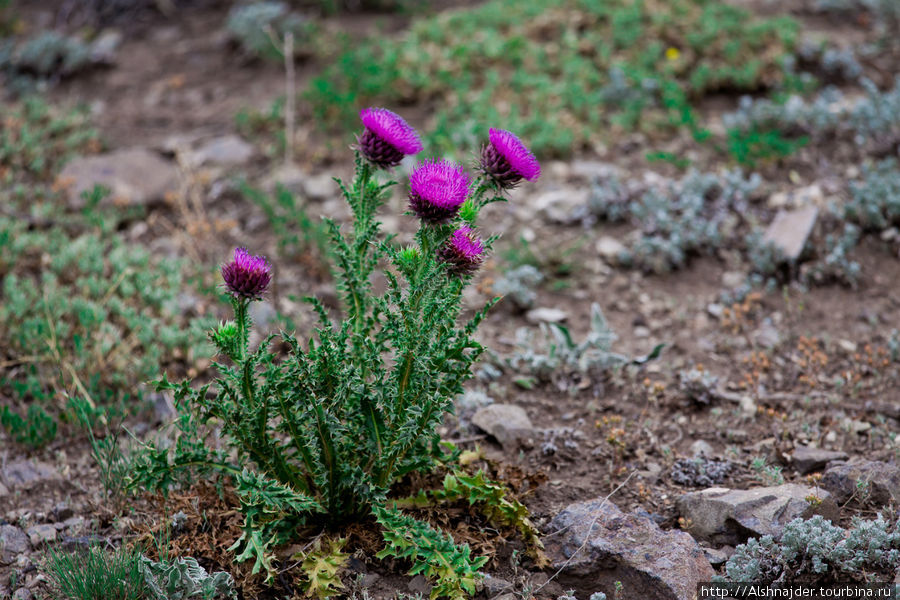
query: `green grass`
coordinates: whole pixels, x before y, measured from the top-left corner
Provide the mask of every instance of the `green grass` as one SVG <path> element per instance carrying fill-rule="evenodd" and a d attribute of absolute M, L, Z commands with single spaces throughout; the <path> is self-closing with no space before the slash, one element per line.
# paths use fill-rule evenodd
<path fill-rule="evenodd" d="M 710 0 L 492 0 L 473 9 L 451 11 L 416 21 L 408 32 L 398 39 L 374 39 L 353 45 L 309 85 L 306 95 L 319 122 L 352 130 L 358 127 L 357 110 L 371 104 L 400 108 L 414 103 L 428 108 L 434 116 L 429 126 L 428 150 L 441 153 L 460 147 L 473 149 L 491 124 L 517 131 L 541 157 L 564 156 L 607 135 L 633 130 L 663 131 L 686 126 L 700 139 L 705 136 L 693 121 L 689 102 L 714 91 L 759 91 L 779 84 L 785 78 L 781 59 L 792 51 L 799 27 L 791 19 L 754 19 L 745 10 Z"/>
<path fill-rule="evenodd" d="M 114 552 L 109 552 L 97 547 L 92 547 L 86 550 L 68 553 L 49 550 L 44 570 L 55 593 L 54 598 L 69 600 L 143 600 L 146 596 L 146 586 L 139 553 L 133 550 L 120 549 Z"/>

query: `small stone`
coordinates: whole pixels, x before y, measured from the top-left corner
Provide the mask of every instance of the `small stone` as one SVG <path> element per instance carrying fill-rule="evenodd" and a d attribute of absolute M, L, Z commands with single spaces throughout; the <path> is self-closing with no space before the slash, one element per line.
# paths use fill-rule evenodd
<path fill-rule="evenodd" d="M 831 430 L 826 433 L 826 434 L 824 438 L 824 441 L 828 443 L 834 443 L 838 440 L 838 436 L 836 432 L 837 431 Z"/>
<path fill-rule="evenodd" d="M 747 280 L 747 274 L 739 271 L 729 271 L 722 274 L 722 285 L 727 289 L 734 289 L 743 285 Z"/>
<path fill-rule="evenodd" d="M 57 178 L 57 184 L 66 190 L 69 206 L 73 209 L 82 209 L 86 204 L 81 194 L 92 191 L 97 184 L 109 189 L 109 194 L 104 198 L 103 203 L 121 206 L 146 206 L 163 203 L 167 195 L 177 191 L 179 181 L 178 170 L 172 162 L 164 160 L 156 153 L 144 148 L 134 148 L 114 151 L 106 154 L 78 157 L 67 163 Z"/>
<path fill-rule="evenodd" d="M 100 33 L 90 46 L 91 61 L 95 63 L 107 65 L 114 65 L 116 62 L 116 55 L 123 40 L 123 34 L 119 31 L 111 29 L 107 29 Z"/>
<path fill-rule="evenodd" d="M 637 338 L 647 338 L 651 336 L 651 331 L 648 327 L 644 326 L 638 326 L 634 328 L 634 336 Z"/>
<path fill-rule="evenodd" d="M 506 580 L 501 578 L 486 574 L 482 582 L 483 588 L 485 592 L 488 596 L 493 597 L 504 592 L 506 592 L 513 588 L 513 584 Z"/>
<path fill-rule="evenodd" d="M 788 260 L 794 261 L 799 258 L 817 219 L 819 208 L 813 205 L 808 205 L 792 211 L 779 210 L 775 218 L 766 231 L 762 241 L 770 243 L 779 248 Z"/>
<path fill-rule="evenodd" d="M 704 548 L 704 554 L 709 562 L 714 566 L 720 565 L 726 563 L 729 557 L 729 555 L 724 551 L 720 549 Z"/>
<path fill-rule="evenodd" d="M 567 224 L 577 219 L 578 210 L 586 206 L 589 195 L 589 190 L 585 188 L 564 188 L 547 191 L 536 196 L 533 202 L 533 211 L 542 213 L 552 222 Z"/>
<path fill-rule="evenodd" d="M 806 446 L 798 446 L 794 451 L 792 455 L 792 463 L 799 474 L 806 474 L 823 469 L 829 462 L 841 460 L 846 460 L 849 456 L 844 452 L 838 451 L 834 451 Z"/>
<path fill-rule="evenodd" d="M 496 438 L 499 443 L 505 447 L 516 444 L 520 440 L 526 439 L 534 435 L 534 428 L 524 409 L 516 405 L 504 404 L 491 404 L 476 411 L 471 420 L 474 425 Z"/>
<path fill-rule="evenodd" d="M 30 551 L 31 547 L 28 536 L 20 529 L 12 525 L 0 525 L 0 564 L 8 565 L 14 563 L 20 555 Z"/>
<path fill-rule="evenodd" d="M 707 313 L 711 316 L 715 318 L 719 318 L 723 315 L 724 311 L 724 307 L 720 304 L 716 303 L 711 303 L 706 306 Z"/>
<path fill-rule="evenodd" d="M 57 532 L 55 526 L 51 524 L 41 524 L 30 527 L 26 532 L 29 538 L 31 544 L 34 548 L 38 548 L 45 544 L 56 540 Z"/>
<path fill-rule="evenodd" d="M 70 518 L 74 515 L 74 512 L 67 502 L 63 501 L 59 501 L 54 507 L 51 512 L 52 516 L 55 521 L 64 521 Z"/>
<path fill-rule="evenodd" d="M 880 239 L 883 241 L 888 242 L 894 241 L 900 237 L 900 230 L 896 227 L 890 227 L 890 228 L 883 230 L 880 235 Z"/>
<path fill-rule="evenodd" d="M 564 310 L 548 307 L 540 307 L 528 311 L 525 316 L 528 321 L 535 324 L 543 322 L 546 323 L 556 323 L 564 321 L 569 317 Z"/>
<path fill-rule="evenodd" d="M 796 484 L 785 484 L 778 486 L 740 490 L 717 487 L 685 494 L 676 500 L 676 506 L 688 524 L 687 530 L 696 538 L 719 544 L 735 544 L 745 542 L 748 535 L 771 535 L 778 540 L 787 523 L 796 518 L 808 518 L 817 513 L 836 520 L 838 513 L 837 506 L 826 491 Z M 808 498 L 815 496 L 821 501 L 811 504 Z"/>
<path fill-rule="evenodd" d="M 685 600 L 695 597 L 697 582 L 709 581 L 714 573 L 698 544 L 683 530 L 664 531 L 650 518 L 622 512 L 612 503 L 602 498 L 570 505 L 550 522 L 547 530 L 558 533 L 545 540 L 547 555 L 550 559 L 553 572 L 559 571 L 557 579 L 564 589 L 573 589 L 577 597 L 586 598 L 599 589 L 613 591 L 616 581 L 627 582 L 627 587 L 640 597 L 656 600 Z"/>
<path fill-rule="evenodd" d="M 308 176 L 302 180 L 302 185 L 306 196 L 313 200 L 323 200 L 335 197 L 338 192 L 338 187 L 331 175 L 326 173 L 317 175 Z"/>
<path fill-rule="evenodd" d="M 608 263 L 616 264 L 623 253 L 627 252 L 626 246 L 621 242 L 615 238 L 608 236 L 603 236 L 598 239 L 595 245 L 596 252 Z"/>
<path fill-rule="evenodd" d="M 432 586 L 425 578 L 422 574 L 418 574 L 409 581 L 408 586 L 409 591 L 418 594 L 426 595 L 430 594 Z"/>
<path fill-rule="evenodd" d="M 739 405 L 742 412 L 747 416 L 752 416 L 756 414 L 757 410 L 757 405 L 752 397 L 748 395 L 740 397 Z"/>
<path fill-rule="evenodd" d="M 776 347 L 781 342 L 781 334 L 778 328 L 773 323 L 771 319 L 766 318 L 753 334 L 754 341 L 758 344 L 769 349 Z"/>
<path fill-rule="evenodd" d="M 11 600 L 33 600 L 33 594 L 29 589 L 25 588 L 18 588 L 12 595 Z"/>
<path fill-rule="evenodd" d="M 709 443 L 704 440 L 696 440 L 690 445 L 690 450 L 692 457 L 699 458 L 712 458 L 714 454 L 714 449 Z"/>
<path fill-rule="evenodd" d="M 849 340 L 841 339 L 838 343 L 839 347 L 849 354 L 854 354 L 857 350 L 857 344 Z"/>
<path fill-rule="evenodd" d="M 191 157 L 191 161 L 194 166 L 212 165 L 223 166 L 237 166 L 247 164 L 254 156 L 256 151 L 254 147 L 240 137 L 232 134 L 214 138 L 202 145 Z"/>

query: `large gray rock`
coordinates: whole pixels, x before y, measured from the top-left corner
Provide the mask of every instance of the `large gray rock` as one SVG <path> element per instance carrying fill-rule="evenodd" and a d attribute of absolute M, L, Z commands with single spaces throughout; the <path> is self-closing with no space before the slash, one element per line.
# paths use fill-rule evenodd
<path fill-rule="evenodd" d="M 782 251 L 785 257 L 790 260 L 795 260 L 799 258 L 808 238 L 812 231 L 818 216 L 818 208 L 812 205 L 808 205 L 792 211 L 780 210 L 764 234 L 763 241 L 770 243 Z"/>
<path fill-rule="evenodd" d="M 844 463 L 838 463 L 829 467 L 823 475 L 822 486 L 832 494 L 837 502 L 844 503 L 854 496 L 861 500 L 865 499 L 880 505 L 886 505 L 890 503 L 900 503 L 900 467 L 879 461 L 871 461 L 859 457 L 855 457 Z"/>
<path fill-rule="evenodd" d="M 792 455 L 792 464 L 800 475 L 822 470 L 829 462 L 842 460 L 846 460 L 848 456 L 845 452 L 828 450 L 820 448 L 805 446 L 798 446 L 794 451 Z"/>
<path fill-rule="evenodd" d="M 178 170 L 172 162 L 165 160 L 153 151 L 142 148 L 132 148 L 113 151 L 105 154 L 75 158 L 64 167 L 58 178 L 58 183 L 66 189 L 69 205 L 75 209 L 83 208 L 85 204 L 82 194 L 90 191 L 97 185 L 101 185 L 111 190 L 104 202 L 120 205 L 150 205 L 163 202 L 167 194 L 178 190 Z"/>
<path fill-rule="evenodd" d="M 255 147 L 236 135 L 232 134 L 214 138 L 206 142 L 194 152 L 190 161 L 195 165 L 238 166 L 248 163 L 255 155 Z"/>
<path fill-rule="evenodd" d="M 684 531 L 664 531 L 649 518 L 621 512 L 613 503 L 597 499 L 570 505 L 553 519 L 549 526 L 550 533 L 544 541 L 553 572 L 560 571 L 557 581 L 566 589 L 573 589 L 579 599 L 601 590 L 612 598 L 617 580 L 623 584 L 622 593 L 616 596 L 621 600 L 689 600 L 695 597 L 697 583 L 711 580 L 713 570 L 696 541 Z"/>
<path fill-rule="evenodd" d="M 831 519 L 837 519 L 838 509 L 828 492 L 796 484 L 785 484 L 778 486 L 740 490 L 716 487 L 686 494 L 676 500 L 676 507 L 688 524 L 686 528 L 696 538 L 706 540 L 717 545 L 727 544 L 734 545 L 744 542 L 749 537 L 769 535 L 779 539 L 786 524 L 796 518 L 807 518 L 819 513 Z M 809 502 L 810 497 L 818 497 L 818 502 Z"/>
<path fill-rule="evenodd" d="M 31 547 L 27 535 L 20 529 L 12 525 L 0 525 L 0 564 L 7 565 L 14 563 L 20 555 L 30 551 Z"/>
<path fill-rule="evenodd" d="M 59 477 L 58 473 L 52 465 L 38 461 L 22 460 L 16 460 L 9 463 L 0 470 L 0 480 L 4 481 L 6 485 L 14 489 L 19 488 L 29 488 L 39 483 Z"/>
<path fill-rule="evenodd" d="M 492 436 L 505 447 L 510 446 L 514 447 L 519 440 L 525 439 L 534 435 L 534 428 L 524 409 L 516 405 L 504 404 L 491 404 L 476 411 L 471 420 L 474 425 Z"/>

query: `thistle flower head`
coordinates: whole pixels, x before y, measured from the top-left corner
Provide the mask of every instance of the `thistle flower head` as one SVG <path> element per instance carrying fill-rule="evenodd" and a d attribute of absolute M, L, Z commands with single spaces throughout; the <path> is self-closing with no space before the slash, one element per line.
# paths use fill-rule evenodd
<path fill-rule="evenodd" d="M 271 268 L 264 257 L 251 255 L 245 248 L 235 248 L 232 261 L 222 266 L 221 273 L 228 291 L 236 297 L 254 300 L 259 299 L 266 290 L 271 280 Z"/>
<path fill-rule="evenodd" d="M 449 271 L 453 274 L 462 276 L 474 273 L 484 260 L 484 245 L 472 228 L 468 226 L 462 226 L 454 231 L 438 252 L 438 258 L 447 265 Z"/>
<path fill-rule="evenodd" d="M 517 136 L 509 131 L 491 128 L 489 132 L 489 144 L 483 147 L 480 161 L 482 171 L 496 182 L 501 188 L 511 188 L 524 178 L 529 181 L 534 181 L 538 179 L 541 171 L 539 163 L 534 155 L 521 141 Z"/>
<path fill-rule="evenodd" d="M 434 224 L 440 224 L 448 222 L 454 218 L 465 201 L 469 191 L 469 178 L 462 167 L 449 161 L 432 159 L 419 164 L 410 176 L 409 205 L 414 214 L 424 221 Z"/>
<path fill-rule="evenodd" d="M 403 118 L 389 110 L 382 108 L 368 108 L 360 111 L 360 117 L 365 129 L 358 137 L 358 148 L 365 158 L 382 168 L 389 168 L 398 165 L 405 155 L 416 154 L 422 150 L 423 146 L 417 133 Z"/>

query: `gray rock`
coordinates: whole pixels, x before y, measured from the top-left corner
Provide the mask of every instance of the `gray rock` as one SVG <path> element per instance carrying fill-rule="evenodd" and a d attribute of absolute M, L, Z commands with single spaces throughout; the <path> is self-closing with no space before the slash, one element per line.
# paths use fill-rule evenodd
<path fill-rule="evenodd" d="M 736 544 L 744 542 L 750 536 L 772 535 L 776 539 L 780 537 L 786 524 L 796 518 L 807 518 L 819 513 L 831 519 L 837 519 L 838 509 L 828 492 L 796 484 L 785 484 L 778 486 L 740 490 L 717 487 L 685 494 L 676 501 L 676 507 L 688 524 L 687 529 L 695 538 L 705 540 L 715 544 Z M 806 499 L 811 496 L 817 496 L 821 501 L 813 505 Z"/>
<path fill-rule="evenodd" d="M 805 446 L 798 446 L 794 451 L 792 455 L 792 463 L 798 473 L 803 474 L 822 470 L 829 462 L 846 460 L 848 456 L 845 452 L 828 450 L 820 448 Z"/>
<path fill-rule="evenodd" d="M 47 543 L 54 542 L 57 536 L 57 531 L 54 525 L 50 524 L 41 524 L 30 527 L 26 532 L 29 538 L 31 544 L 34 548 L 38 548 Z"/>
<path fill-rule="evenodd" d="M 9 492 L 8 488 L 1 482 L 0 483 L 0 497 L 6 496 Z"/>
<path fill-rule="evenodd" d="M 474 425 L 491 435 L 504 446 L 514 446 L 519 440 L 526 439 L 534 435 L 534 428 L 524 409 L 516 405 L 504 404 L 491 404 L 476 411 L 471 420 Z"/>
<path fill-rule="evenodd" d="M 704 440 L 695 440 L 690 447 L 691 456 L 697 458 L 712 458 L 715 452 L 712 446 Z"/>
<path fill-rule="evenodd" d="M 766 231 L 762 240 L 772 244 L 781 250 L 787 259 L 795 260 L 799 257 L 814 226 L 817 218 L 819 209 L 813 205 L 807 205 L 796 210 L 790 211 L 779 210 L 775 218 Z"/>
<path fill-rule="evenodd" d="M 621 242 L 615 238 L 608 236 L 601 236 L 595 244 L 595 250 L 606 262 L 614 264 L 618 263 L 621 255 L 627 251 L 626 246 Z"/>
<path fill-rule="evenodd" d="M 553 222 L 567 224 L 577 219 L 578 210 L 587 205 L 590 190 L 575 188 L 563 188 L 547 191 L 538 195 L 533 202 L 534 211 L 541 213 Z"/>
<path fill-rule="evenodd" d="M 103 185 L 111 191 L 103 202 L 120 205 L 151 205 L 161 203 L 165 200 L 166 195 L 178 189 L 178 171 L 174 164 L 163 159 L 156 153 L 144 148 L 131 148 L 100 155 L 78 157 L 67 164 L 59 175 L 58 181 L 65 187 L 70 207 L 74 209 L 84 208 L 85 202 L 82 193 L 91 191 L 95 185 Z"/>
<path fill-rule="evenodd" d="M 566 589 L 573 589 L 578 597 L 586 597 L 597 591 L 603 591 L 611 597 L 616 581 L 622 582 L 625 595 L 621 599 L 674 600 L 688 600 L 695 597 L 697 583 L 711 580 L 714 572 L 696 541 L 684 531 L 664 531 L 649 518 L 623 513 L 612 503 L 598 499 L 570 505 L 550 522 L 549 531 L 556 532 L 544 540 L 553 571 L 560 570 L 558 581 Z"/>
<path fill-rule="evenodd" d="M 119 30 L 108 29 L 101 32 L 91 44 L 90 49 L 91 58 L 92 62 L 100 64 L 111 65 L 115 64 L 117 52 L 123 40 L 123 35 Z"/>
<path fill-rule="evenodd" d="M 421 574 L 414 576 L 409 582 L 408 587 L 409 591 L 418 594 L 426 595 L 430 594 L 432 586 Z"/>
<path fill-rule="evenodd" d="M 29 589 L 25 588 L 18 588 L 12 595 L 11 600 L 33 600 L 33 594 Z"/>
<path fill-rule="evenodd" d="M 339 189 L 331 174 L 323 173 L 324 174 L 306 176 L 302 181 L 302 187 L 304 192 L 307 197 L 313 200 L 324 200 L 337 197 Z"/>
<path fill-rule="evenodd" d="M 211 139 L 202 145 L 191 157 L 191 163 L 197 166 L 204 165 L 237 166 L 246 164 L 253 158 L 256 152 L 254 146 L 245 141 L 239 136 L 232 134 Z"/>
<path fill-rule="evenodd" d="M 53 466 L 43 462 L 26 460 L 18 460 L 8 463 L 0 472 L 0 477 L 10 488 L 29 488 L 41 482 L 57 478 L 58 474 L 56 470 Z"/>
<path fill-rule="evenodd" d="M 844 503 L 855 495 L 860 500 L 864 494 L 866 499 L 878 505 L 886 505 L 890 503 L 900 503 L 900 467 L 879 461 L 871 461 L 858 457 L 853 457 L 849 461 L 832 465 L 824 472 L 821 485 L 832 494 L 837 502 Z"/>
<path fill-rule="evenodd" d="M 54 521 L 64 521 L 67 519 L 71 519 L 75 514 L 75 512 L 69 504 L 64 500 L 56 503 L 51 512 Z"/>
<path fill-rule="evenodd" d="M 540 307 L 528 311 L 525 316 L 528 321 L 535 324 L 543 322 L 548 323 L 556 323 L 564 321 L 567 319 L 567 314 L 564 310 L 548 307 Z"/>
<path fill-rule="evenodd" d="M 705 556 L 712 566 L 717 566 L 726 563 L 729 557 L 728 553 L 721 549 L 705 548 L 703 550 Z"/>
<path fill-rule="evenodd" d="M 507 580 L 487 574 L 486 574 L 482 582 L 483 587 L 485 594 L 492 598 L 497 595 L 512 590 L 513 584 Z"/>
<path fill-rule="evenodd" d="M 0 564 L 8 565 L 13 563 L 17 560 L 19 556 L 31 550 L 28 536 L 20 529 L 12 525 L 0 525 Z"/>

